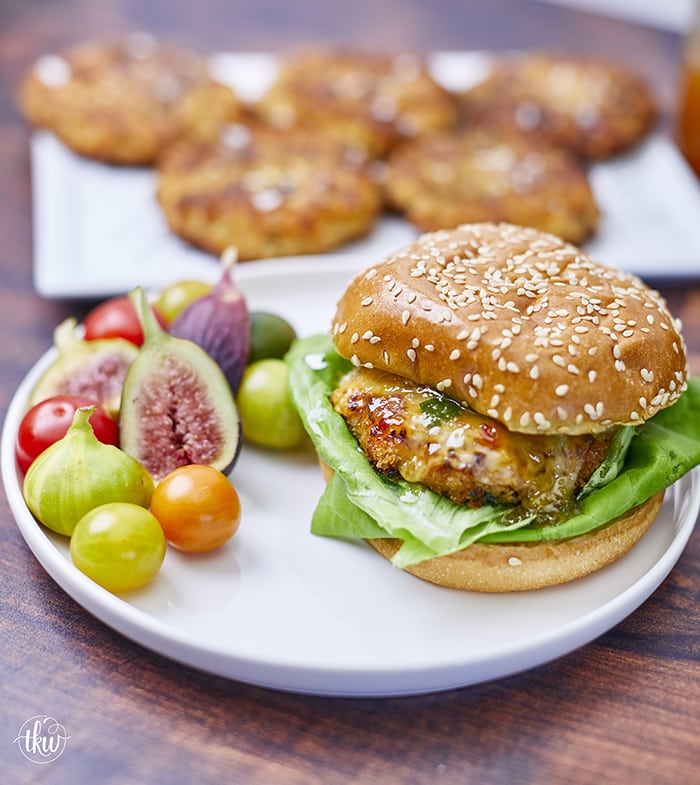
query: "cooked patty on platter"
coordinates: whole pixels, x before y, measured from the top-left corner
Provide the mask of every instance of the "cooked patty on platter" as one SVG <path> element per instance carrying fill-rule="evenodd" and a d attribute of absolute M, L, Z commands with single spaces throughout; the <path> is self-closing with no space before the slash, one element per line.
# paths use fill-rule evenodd
<path fill-rule="evenodd" d="M 241 260 L 324 252 L 364 235 L 372 229 L 380 210 L 381 200 L 378 187 L 369 174 L 363 157 L 358 158 L 355 150 L 305 131 L 281 131 L 238 124 L 223 128 L 216 142 L 207 144 L 181 143 L 169 150 L 159 163 L 157 197 L 171 229 L 185 241 L 219 255 L 228 247 L 235 246 Z"/>
<path fill-rule="evenodd" d="M 639 74 L 620 64 L 589 57 L 579 57 L 537 52 L 497 58 L 490 76 L 460 96 L 461 122 L 468 127 L 479 126 L 503 130 L 514 130 L 534 135 L 540 140 L 559 145 L 588 160 L 601 160 L 633 148 L 649 131 L 657 118 L 656 102 L 648 84 Z"/>
<path fill-rule="evenodd" d="M 451 228 L 466 222 L 501 221 L 533 227 L 553 233 L 571 242 L 583 243 L 596 231 L 599 217 L 599 210 L 589 182 L 587 172 L 577 158 L 565 150 L 542 144 L 535 139 L 521 134 L 493 132 L 481 128 L 431 134 L 399 145 L 389 156 L 381 181 L 387 202 L 423 231 Z"/>
<path fill-rule="evenodd" d="M 38 59 L 25 76 L 20 87 L 19 100 L 21 110 L 29 123 L 53 131 L 62 142 L 80 155 L 112 164 L 135 165 L 151 165 L 170 142 L 179 137 L 211 138 L 222 124 L 236 119 L 242 110 L 234 91 L 213 79 L 204 58 L 189 50 L 167 43 L 161 43 L 148 34 L 135 33 L 118 40 L 83 43 L 57 55 L 46 55 Z"/>
<path fill-rule="evenodd" d="M 268 122 L 281 128 L 290 128 L 300 123 L 315 125 L 321 132 L 330 127 L 340 128 L 346 139 L 371 155 L 382 155 L 402 138 L 411 138 L 427 132 L 452 126 L 456 118 L 454 97 L 434 80 L 419 57 L 406 54 L 391 55 L 351 50 L 313 48 L 282 57 L 278 78 L 257 105 L 257 109 Z"/>

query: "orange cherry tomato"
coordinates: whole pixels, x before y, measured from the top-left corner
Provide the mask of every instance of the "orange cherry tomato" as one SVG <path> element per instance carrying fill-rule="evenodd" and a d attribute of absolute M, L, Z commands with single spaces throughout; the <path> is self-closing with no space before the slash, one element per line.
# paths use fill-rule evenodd
<path fill-rule="evenodd" d="M 190 552 L 203 552 L 212 550 L 224 544 L 236 533 L 240 520 L 240 502 L 237 492 L 226 476 L 218 470 L 207 465 L 191 464 L 177 468 L 159 481 L 151 500 L 151 512 L 160 523 L 168 542 L 179 550 Z"/>

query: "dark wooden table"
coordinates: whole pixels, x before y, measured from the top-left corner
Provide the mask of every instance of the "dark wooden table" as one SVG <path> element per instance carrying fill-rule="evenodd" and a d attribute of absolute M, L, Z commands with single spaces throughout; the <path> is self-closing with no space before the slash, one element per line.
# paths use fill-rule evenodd
<path fill-rule="evenodd" d="M 698 647 L 700 567 L 700 538 L 696 532 L 674 570 L 656 593 L 625 621 L 589 645 L 535 670 L 495 682 L 441 694 L 395 699 L 332 699 L 274 692 L 201 673 L 144 650 L 94 619 L 52 582 L 25 546 L 3 495 L 0 506 L 0 777 L 4 783 L 320 783 L 487 783 L 493 785 L 614 782 L 682 785 L 700 781 L 700 668 Z M 13 107 L 13 92 L 21 72 L 38 55 L 91 36 L 102 37 L 141 28 L 177 38 L 203 50 L 277 50 L 320 39 L 370 47 L 409 50 L 546 47 L 614 55 L 638 66 L 653 82 L 670 128 L 674 111 L 681 42 L 677 36 L 544 4 L 512 0 L 355 0 L 349 3 L 271 0 L 212 0 L 202 3 L 167 0 L 62 0 L 5 0 L 0 6 L 0 405 L 4 413 L 17 384 L 49 344 L 53 327 L 66 315 L 82 315 L 89 303 L 42 300 L 32 289 L 31 196 L 27 130 Z M 71 737 L 63 756 L 44 767 L 24 760 L 13 741 L 23 721 L 40 713 L 59 718 Z M 684 322 L 693 373 L 700 374 L 700 279 L 673 283 L 656 282 Z"/>

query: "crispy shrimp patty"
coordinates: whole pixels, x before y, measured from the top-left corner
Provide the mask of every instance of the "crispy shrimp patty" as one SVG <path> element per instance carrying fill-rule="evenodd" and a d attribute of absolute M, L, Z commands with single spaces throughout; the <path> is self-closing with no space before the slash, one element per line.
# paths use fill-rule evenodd
<path fill-rule="evenodd" d="M 583 486 L 604 457 L 615 431 L 579 436 L 521 434 L 510 432 L 498 421 L 477 413 L 438 392 L 395 375 L 371 369 L 357 368 L 346 375 L 331 397 L 334 408 L 343 417 L 374 468 L 389 477 L 422 484 L 458 503 L 476 507 L 491 504 L 521 505 L 529 510 L 554 510 L 563 508 Z"/>

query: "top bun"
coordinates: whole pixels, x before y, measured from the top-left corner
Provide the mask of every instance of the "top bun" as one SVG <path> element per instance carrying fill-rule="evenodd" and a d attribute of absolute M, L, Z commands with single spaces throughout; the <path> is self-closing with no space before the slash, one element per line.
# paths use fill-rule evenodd
<path fill-rule="evenodd" d="M 511 432 L 576 434 L 598 432 L 617 424 L 640 424 L 679 398 L 687 383 L 686 351 L 677 323 L 669 313 L 662 297 L 633 275 L 596 263 L 574 246 L 538 230 L 507 224 L 481 223 L 427 234 L 355 277 L 340 300 L 331 328 L 336 350 L 354 364 L 388 371 L 434 388 L 503 423 Z"/>

